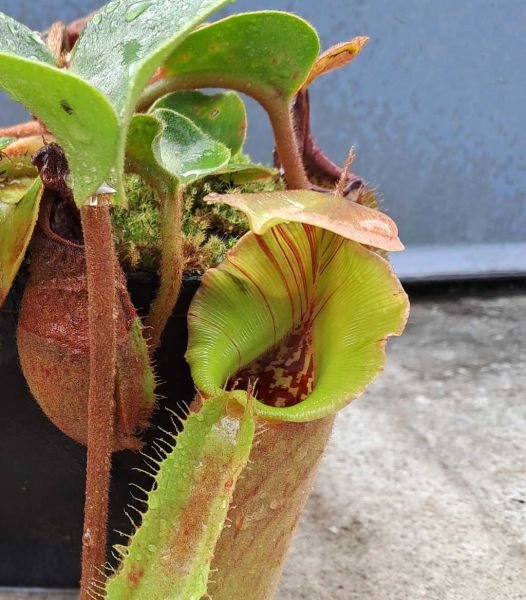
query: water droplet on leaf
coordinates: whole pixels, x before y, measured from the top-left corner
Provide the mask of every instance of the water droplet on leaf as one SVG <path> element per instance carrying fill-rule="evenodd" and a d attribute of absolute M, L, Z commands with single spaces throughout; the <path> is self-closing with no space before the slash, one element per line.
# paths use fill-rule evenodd
<path fill-rule="evenodd" d="M 140 1 L 131 5 L 125 14 L 125 20 L 128 22 L 132 22 L 145 12 L 152 4 L 152 1 Z"/>

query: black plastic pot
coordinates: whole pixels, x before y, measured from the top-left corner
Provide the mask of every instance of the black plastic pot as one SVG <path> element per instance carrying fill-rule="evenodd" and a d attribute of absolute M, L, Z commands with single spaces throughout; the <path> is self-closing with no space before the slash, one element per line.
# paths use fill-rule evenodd
<path fill-rule="evenodd" d="M 18 363 L 15 334 L 17 316 L 24 284 L 19 280 L 12 290 L 0 314 L 0 586 L 47 587 L 68 588 L 77 587 L 79 582 L 84 483 L 85 449 L 59 431 L 46 417 L 30 394 Z M 184 356 L 187 342 L 186 315 L 189 304 L 199 284 L 198 278 L 185 281 L 177 306 L 164 334 L 162 345 L 155 358 L 157 373 L 161 381 L 158 392 L 162 397 L 161 403 L 179 414 L 184 414 L 184 408 L 194 395 L 194 388 Z M 113 529 L 129 534 L 133 527 L 125 513 L 128 504 L 141 509 L 141 504 L 131 497 L 137 494 L 129 485 L 132 481 L 144 487 L 149 485 L 148 477 L 132 469 L 136 467 L 145 469 L 146 461 L 140 454 L 125 451 L 114 454 L 110 517 L 111 544 L 124 541 Z M 141 310 L 148 306 L 154 293 L 156 282 L 151 276 L 133 275 L 128 282 L 134 304 Z M 145 437 L 147 442 L 161 435 L 155 424 L 173 431 L 171 414 L 160 408 L 153 417 L 154 424 Z M 136 510 L 130 509 L 128 513 L 137 521 Z"/>

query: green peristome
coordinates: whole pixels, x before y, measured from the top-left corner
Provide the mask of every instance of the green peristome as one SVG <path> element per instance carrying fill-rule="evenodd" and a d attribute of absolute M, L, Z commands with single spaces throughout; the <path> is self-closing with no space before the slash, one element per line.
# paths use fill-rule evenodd
<path fill-rule="evenodd" d="M 182 89 L 187 83 L 194 87 L 203 87 L 210 85 L 236 89 L 258 98 L 286 103 L 291 99 L 306 80 L 319 51 L 319 41 L 316 31 L 306 21 L 292 14 L 274 11 L 264 11 L 234 15 L 194 31 L 170 56 L 165 63 L 166 77 L 175 76 L 174 85 Z"/>
<path fill-rule="evenodd" d="M 14 182 L 21 179 L 28 178 L 35 179 L 38 175 L 38 171 L 32 163 L 32 155 L 41 148 L 45 144 L 41 136 L 32 136 L 32 137 L 17 139 L 3 147 L 0 153 L 0 184 Z"/>
<path fill-rule="evenodd" d="M 3 304 L 22 261 L 31 238 L 37 218 L 43 188 L 39 179 L 27 178 L 11 183 L 0 184 L 0 306 Z"/>
<path fill-rule="evenodd" d="M 105 597 L 110 600 L 200 600 L 206 592 L 210 566 L 215 546 L 223 528 L 237 479 L 247 463 L 252 446 L 255 426 L 251 408 L 247 407 L 242 415 L 236 406 L 229 406 L 228 394 L 221 392 L 216 397 L 205 400 L 199 412 L 190 414 L 185 423 L 183 431 L 173 441 L 175 446 L 160 463 L 153 488 L 147 495 L 147 507 L 140 526 L 133 535 L 128 546 L 118 546 L 114 549 L 124 557 L 116 574 L 107 579 Z"/>
<path fill-rule="evenodd" d="M 71 73 L 57 68 L 53 57 L 37 34 L 3 14 L 0 23 L 0 86 L 15 100 L 21 103 L 33 114 L 43 121 L 64 149 L 68 158 L 71 173 L 69 182 L 77 202 L 83 204 L 88 196 L 93 193 L 108 174 L 117 154 L 118 128 L 117 118 L 110 104 L 100 92 L 84 81 Z"/>
<path fill-rule="evenodd" d="M 213 394 L 240 379 L 238 389 L 242 389 L 250 379 L 255 385 L 256 413 L 270 419 L 301 422 L 320 418 L 336 412 L 361 393 L 383 367 L 386 337 L 402 333 L 408 314 L 408 299 L 388 263 L 360 245 L 326 230 L 306 225 L 293 223 L 275 227 L 261 237 L 252 233 L 245 235 L 219 267 L 206 273 L 189 309 L 189 340 L 187 356 L 195 385 L 203 394 Z M 239 401 L 245 401 L 243 392 L 235 391 Z"/>
<path fill-rule="evenodd" d="M 170 109 L 188 118 L 205 133 L 214 139 L 219 141 L 229 148 L 233 156 L 241 150 L 245 140 L 247 127 L 247 118 L 245 106 L 239 95 L 234 92 L 225 92 L 211 95 L 195 90 L 175 92 L 167 95 L 155 102 L 150 111 L 160 108 Z"/>

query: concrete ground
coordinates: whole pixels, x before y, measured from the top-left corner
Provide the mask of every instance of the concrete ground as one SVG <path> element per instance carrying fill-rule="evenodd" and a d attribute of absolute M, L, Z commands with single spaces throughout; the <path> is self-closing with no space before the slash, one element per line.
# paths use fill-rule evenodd
<path fill-rule="evenodd" d="M 377 382 L 339 416 L 335 431 L 285 569 L 277 600 L 526 600 L 526 349 L 525 338 L 526 292 L 511 295 L 423 297 L 414 302 L 406 335 L 389 343 L 387 369 Z M 1 600 L 36 600 L 35 596 L 0 594 Z M 40 595 L 38 600 L 71 600 L 72 596 Z"/>

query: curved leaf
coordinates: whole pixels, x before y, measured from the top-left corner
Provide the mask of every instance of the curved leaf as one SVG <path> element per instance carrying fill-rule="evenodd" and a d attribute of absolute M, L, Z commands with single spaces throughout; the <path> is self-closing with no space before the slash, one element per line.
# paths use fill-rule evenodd
<path fill-rule="evenodd" d="M 205 394 L 215 394 L 226 385 L 247 389 L 248 381 L 255 385 L 256 412 L 268 418 L 289 421 L 306 421 L 323 417 L 340 409 L 363 391 L 382 368 L 384 361 L 384 347 L 387 336 L 401 334 L 409 311 L 407 297 L 387 262 L 358 244 L 327 231 L 299 224 L 277 226 L 264 235 L 247 234 L 229 254 L 220 266 L 207 272 L 189 310 L 189 342 L 187 357 L 195 384 Z"/>
<path fill-rule="evenodd" d="M 33 114 L 43 121 L 64 149 L 68 158 L 71 175 L 70 186 L 73 190 L 76 201 L 82 204 L 90 194 L 94 192 L 107 175 L 116 157 L 118 133 L 117 118 L 111 106 L 100 92 L 81 79 L 66 71 L 56 68 L 54 58 L 37 35 L 12 19 L 3 15 L 0 19 L 0 86 L 15 100 L 21 103 Z"/>
<path fill-rule="evenodd" d="M 239 163 L 235 158 L 224 167 L 216 171 L 215 174 L 232 185 L 236 186 L 241 185 L 258 180 L 269 179 L 276 177 L 278 173 L 277 170 L 266 166 L 252 163 Z"/>
<path fill-rule="evenodd" d="M 209 136 L 219 141 L 228 147 L 233 155 L 237 154 L 241 149 L 245 141 L 247 126 L 247 118 L 245 106 L 240 97 L 234 92 L 227 92 L 211 95 L 195 90 L 174 92 L 161 98 L 152 106 L 151 110 L 163 108 L 172 110 L 187 117 Z"/>
<path fill-rule="evenodd" d="M 115 185 L 122 195 L 121 171 L 123 166 L 128 127 L 133 114 L 138 96 L 158 66 L 192 29 L 212 13 L 233 0 L 186 0 L 182 2 L 170 0 L 113 0 L 94 15 L 81 34 L 72 54 L 69 70 L 79 75 L 101 91 L 110 101 L 119 117 L 121 129 L 116 156 L 116 178 Z"/>
<path fill-rule="evenodd" d="M 30 177 L 34 178 L 38 176 L 38 171 L 31 161 L 31 156 L 45 144 L 41 136 L 35 136 L 33 137 L 16 139 L 11 143 L 0 149 L 0 182 L 16 179 L 23 177 Z"/>
<path fill-rule="evenodd" d="M 250 406 L 241 416 L 227 407 L 227 394 L 221 392 L 216 398 L 206 400 L 198 413 L 191 413 L 185 424 L 183 432 L 172 440 L 177 444 L 160 463 L 153 488 L 147 495 L 147 509 L 143 516 L 142 523 L 131 539 L 128 547 L 119 546 L 115 548 L 125 559 L 117 573 L 107 580 L 105 597 L 109 600 L 199 600 L 206 593 L 209 569 L 215 546 L 223 527 L 237 479 L 247 463 L 252 445 L 255 425 Z"/>
<path fill-rule="evenodd" d="M 264 234 L 277 224 L 288 222 L 296 222 L 313 225 L 366 245 L 391 251 L 402 250 L 404 247 L 398 237 L 397 227 L 393 220 L 383 213 L 337 195 L 304 190 L 290 190 L 284 191 L 249 194 L 210 194 L 205 199 L 208 203 L 215 204 L 224 203 L 247 214 L 251 230 L 258 234 Z"/>
<path fill-rule="evenodd" d="M 136 99 L 158 66 L 183 39 L 194 28 L 211 14 L 233 0 L 187 0 L 183 1 L 163 0 L 113 0 L 96 13 L 82 32 L 71 56 L 70 69 L 103 92 L 110 100 L 122 122 L 127 123 L 134 111 Z"/>
<path fill-rule="evenodd" d="M 317 34 L 310 24 L 295 15 L 276 11 L 265 11 L 234 15 L 195 31 L 173 52 L 164 65 L 166 77 L 176 76 L 179 88 L 212 86 L 236 89 L 255 97 L 263 103 L 270 101 L 288 102 L 300 88 L 306 79 L 319 51 L 319 42 Z"/>
<path fill-rule="evenodd" d="M 311 84 L 315 79 L 334 70 L 345 66 L 359 55 L 364 46 L 368 43 L 369 38 L 365 36 L 358 36 L 348 41 L 334 45 L 322 53 L 317 59 L 304 85 L 305 88 Z"/>
<path fill-rule="evenodd" d="M 40 179 L 20 179 L 13 182 L 0 184 L 0 307 L 4 301 L 21 264 L 31 238 L 38 215 L 38 210 L 43 188 Z"/>
<path fill-rule="evenodd" d="M 21 58 L 25 58 L 55 66 L 57 64 L 54 56 L 49 50 L 43 40 L 37 32 L 32 31 L 23 24 L 0 12 L 0 53 L 12 54 Z"/>
<path fill-rule="evenodd" d="M 174 92 L 166 95 L 153 104 L 150 111 L 162 108 L 170 109 L 187 117 L 207 135 L 228 147 L 232 154 L 232 158 L 228 164 L 215 171 L 214 174 L 221 175 L 234 186 L 260 179 L 267 179 L 275 176 L 277 170 L 248 162 L 241 162 L 236 156 L 242 148 L 246 136 L 247 122 L 245 105 L 239 96 L 234 92 L 219 93 L 212 96 L 196 90 Z"/>
<path fill-rule="evenodd" d="M 155 160 L 162 169 L 185 184 L 191 183 L 209 174 L 226 165 L 230 158 L 230 151 L 222 144 L 214 140 L 201 131 L 192 121 L 184 116 L 167 109 L 158 109 L 147 115 L 137 115 L 133 118 L 127 145 L 129 159 L 134 156 L 135 162 L 147 160 L 149 165 Z"/>

